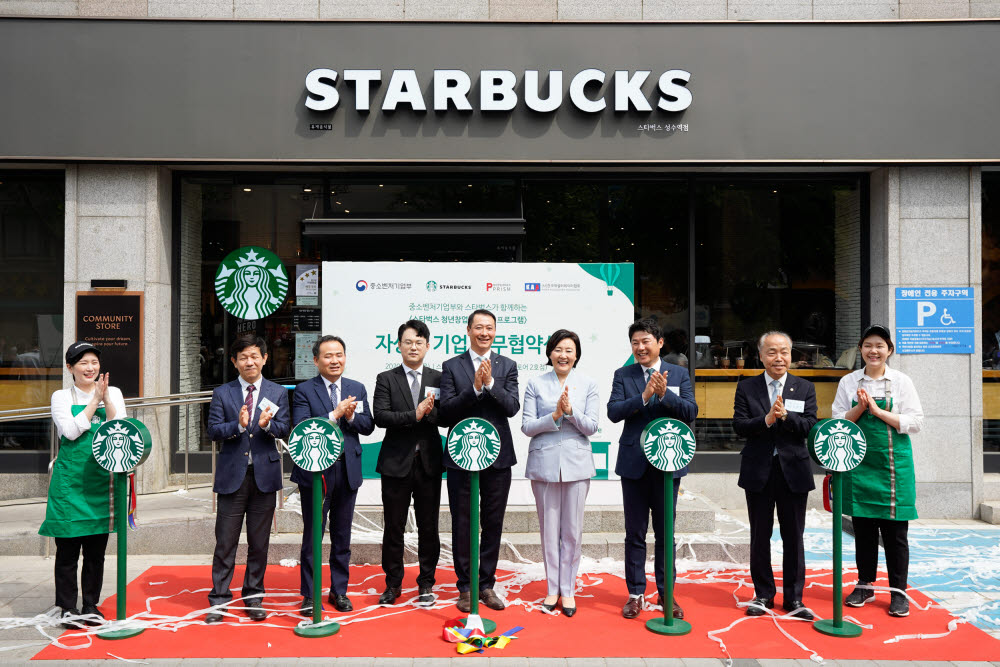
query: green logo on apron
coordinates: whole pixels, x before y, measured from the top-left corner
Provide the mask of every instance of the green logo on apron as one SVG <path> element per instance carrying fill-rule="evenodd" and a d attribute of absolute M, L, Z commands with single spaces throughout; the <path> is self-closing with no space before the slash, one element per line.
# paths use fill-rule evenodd
<path fill-rule="evenodd" d="M 287 448 L 295 464 L 309 472 L 322 472 L 331 466 L 340 456 L 343 451 L 343 435 L 338 426 L 328 419 L 318 418 L 310 418 L 299 423 L 290 433 Z"/>
<path fill-rule="evenodd" d="M 818 422 L 811 431 L 809 439 L 814 460 L 822 467 L 835 472 L 848 472 L 860 465 L 864 458 L 867 450 L 866 438 L 861 428 L 855 423 L 845 419 L 829 419 Z"/>
<path fill-rule="evenodd" d="M 479 471 L 487 468 L 495 462 L 500 451 L 501 445 L 499 434 L 495 427 L 485 419 L 475 418 L 468 418 L 457 423 L 449 435 L 447 442 L 447 449 L 453 461 L 461 468 L 471 471 Z"/>
<path fill-rule="evenodd" d="M 102 423 L 95 432 L 92 442 L 92 452 L 97 463 L 106 470 L 117 473 L 130 472 L 147 459 L 151 448 L 151 440 L 149 432 L 142 423 L 134 419 L 117 419 Z"/>
<path fill-rule="evenodd" d="M 283 303 L 288 289 L 288 281 L 287 274 L 279 258 L 269 251 L 258 247 L 249 246 L 233 251 L 220 263 L 215 280 L 215 290 L 220 303 L 226 311 L 237 317 L 248 320 L 261 319 L 274 313 Z"/>
<path fill-rule="evenodd" d="M 666 472 L 672 472 L 680 470 L 689 464 L 695 454 L 696 444 L 693 433 L 688 425 L 678 420 L 662 418 L 649 423 L 644 430 L 641 437 L 642 447 L 648 461 L 657 469 Z"/>

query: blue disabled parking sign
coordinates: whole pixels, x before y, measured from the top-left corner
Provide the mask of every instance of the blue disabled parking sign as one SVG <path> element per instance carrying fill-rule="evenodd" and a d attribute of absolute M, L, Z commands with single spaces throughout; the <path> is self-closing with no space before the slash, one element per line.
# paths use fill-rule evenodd
<path fill-rule="evenodd" d="M 974 287 L 934 287 L 930 288 L 896 288 L 896 351 L 900 353 L 949 354 L 972 354 L 975 348 L 975 325 Z"/>

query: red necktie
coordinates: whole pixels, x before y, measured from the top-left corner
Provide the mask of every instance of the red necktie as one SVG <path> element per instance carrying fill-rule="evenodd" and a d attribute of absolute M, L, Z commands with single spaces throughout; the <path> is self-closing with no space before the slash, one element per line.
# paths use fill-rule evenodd
<path fill-rule="evenodd" d="M 253 397 L 254 385 L 248 385 L 247 390 L 247 397 L 244 404 L 248 411 L 251 421 L 253 417 L 254 403 Z"/>

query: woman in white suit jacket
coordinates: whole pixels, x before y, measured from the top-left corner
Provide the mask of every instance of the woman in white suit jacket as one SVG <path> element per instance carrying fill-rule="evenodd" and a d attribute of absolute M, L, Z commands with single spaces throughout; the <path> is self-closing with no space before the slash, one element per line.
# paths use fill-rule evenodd
<path fill-rule="evenodd" d="M 522 404 L 522 433 L 531 437 L 525 475 L 530 479 L 539 517 L 543 554 L 547 580 L 547 596 L 542 605 L 547 612 L 553 611 L 560 596 L 564 615 L 569 617 L 575 614 L 574 590 L 582 551 L 582 534 L 585 503 L 591 479 L 596 472 L 589 437 L 598 430 L 599 400 L 596 382 L 573 370 L 581 357 L 580 339 L 575 333 L 561 328 L 548 339 L 546 353 L 554 370 L 529 380 Z"/>

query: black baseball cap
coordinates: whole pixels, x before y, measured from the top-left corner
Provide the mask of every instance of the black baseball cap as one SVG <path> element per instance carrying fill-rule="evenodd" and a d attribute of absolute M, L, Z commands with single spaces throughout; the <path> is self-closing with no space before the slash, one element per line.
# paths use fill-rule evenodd
<path fill-rule="evenodd" d="M 891 345 L 892 340 L 890 332 L 888 328 L 882 325 L 876 324 L 870 324 L 864 331 L 861 336 L 860 341 L 862 342 L 871 335 L 876 335 L 882 338 Z"/>
<path fill-rule="evenodd" d="M 77 341 L 69 346 L 66 352 L 65 357 L 67 363 L 72 365 L 79 361 L 85 353 L 92 352 L 99 357 L 101 353 L 99 349 L 90 343 L 85 341 Z"/>

